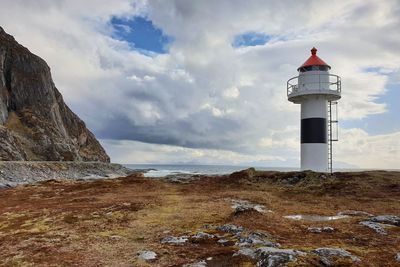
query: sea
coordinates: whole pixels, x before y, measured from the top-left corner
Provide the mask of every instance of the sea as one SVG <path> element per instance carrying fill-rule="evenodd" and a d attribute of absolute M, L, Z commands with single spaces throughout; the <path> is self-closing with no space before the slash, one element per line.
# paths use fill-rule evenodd
<path fill-rule="evenodd" d="M 126 167 L 133 170 L 143 170 L 147 171 L 143 174 L 147 177 L 161 177 L 169 175 L 190 174 L 213 175 L 222 175 L 246 169 L 252 166 L 244 166 L 222 165 L 190 165 L 186 164 L 180 165 L 168 164 L 164 165 L 148 164 L 122 164 Z M 257 170 L 285 171 L 295 171 L 299 169 L 297 168 L 268 167 L 267 167 L 256 167 Z"/>

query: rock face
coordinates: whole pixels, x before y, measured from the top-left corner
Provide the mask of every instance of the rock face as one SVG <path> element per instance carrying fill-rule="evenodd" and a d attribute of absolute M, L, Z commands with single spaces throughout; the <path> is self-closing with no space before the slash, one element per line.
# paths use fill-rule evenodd
<path fill-rule="evenodd" d="M 77 115 L 72 112 L 64 102 L 62 96 L 53 83 L 51 76 L 50 69 L 44 60 L 33 54 L 26 48 L 20 45 L 0 27 L 0 160 L 7 161 L 13 160 L 74 161 L 96 161 L 109 162 L 109 157 L 91 132 L 86 128 L 85 124 Z"/>

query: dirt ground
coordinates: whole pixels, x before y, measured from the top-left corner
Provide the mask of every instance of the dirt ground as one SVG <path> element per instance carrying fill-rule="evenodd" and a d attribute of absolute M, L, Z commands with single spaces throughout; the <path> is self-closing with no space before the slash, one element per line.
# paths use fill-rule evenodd
<path fill-rule="evenodd" d="M 164 244 L 160 242 L 166 236 L 192 235 L 200 231 L 212 232 L 213 226 L 230 223 L 267 234 L 284 248 L 292 248 L 307 252 L 320 247 L 332 247 L 345 249 L 361 259 L 359 263 L 339 262 L 335 266 L 400 266 L 395 260 L 396 253 L 400 252 L 400 227 L 389 227 L 386 235 L 382 235 L 358 223 L 365 219 L 357 216 L 333 221 L 307 221 L 286 219 L 282 216 L 297 214 L 334 215 L 341 211 L 350 210 L 364 211 L 376 215 L 391 214 L 400 216 L 400 172 L 375 171 L 371 172 L 335 173 L 334 177 L 308 172 L 281 173 L 277 172 L 257 172 L 250 170 L 226 176 L 206 177 L 186 183 L 173 183 L 168 181 L 146 178 L 139 174 L 117 179 L 86 181 L 53 180 L 9 189 L 0 190 L 0 266 L 180 266 L 209 258 L 206 266 L 256 266 L 256 261 L 246 256 L 232 256 L 238 249 L 234 243 L 223 246 L 214 240 L 203 242 L 188 242 L 182 245 Z M 263 205 L 272 212 L 251 212 L 235 213 L 231 206 L 231 199 L 246 200 Z M 315 256 L 302 257 L 288 266 L 324 266 Z M 146 261 L 137 257 L 137 251 L 150 250 L 157 252 L 158 258 L 153 261 Z M 332 226 L 336 231 L 327 233 L 311 233 L 307 227 Z"/>

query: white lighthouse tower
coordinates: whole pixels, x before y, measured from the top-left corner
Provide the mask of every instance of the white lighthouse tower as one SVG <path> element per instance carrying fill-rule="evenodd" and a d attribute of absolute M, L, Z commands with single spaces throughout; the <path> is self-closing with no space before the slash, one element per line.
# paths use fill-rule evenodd
<path fill-rule="evenodd" d="M 336 110 L 336 118 L 333 118 L 334 115 L 333 108 L 337 106 L 337 102 L 341 97 L 341 81 L 340 77 L 329 73 L 331 67 L 316 55 L 318 50 L 314 46 L 311 50 L 311 55 L 304 64 L 298 68 L 299 76 L 289 79 L 287 83 L 287 92 L 288 100 L 296 104 L 301 104 L 301 170 L 311 170 L 321 172 L 332 172 L 332 141 L 338 141 L 333 135 L 333 128 L 335 125 L 337 131 L 337 107 Z"/>

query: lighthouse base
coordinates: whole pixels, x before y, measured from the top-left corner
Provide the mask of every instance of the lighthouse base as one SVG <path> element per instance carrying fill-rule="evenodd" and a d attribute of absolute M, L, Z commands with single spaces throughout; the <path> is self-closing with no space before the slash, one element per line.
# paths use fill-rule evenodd
<path fill-rule="evenodd" d="M 301 170 L 310 170 L 318 172 L 328 172 L 328 148 L 326 143 L 302 143 L 301 146 Z"/>

